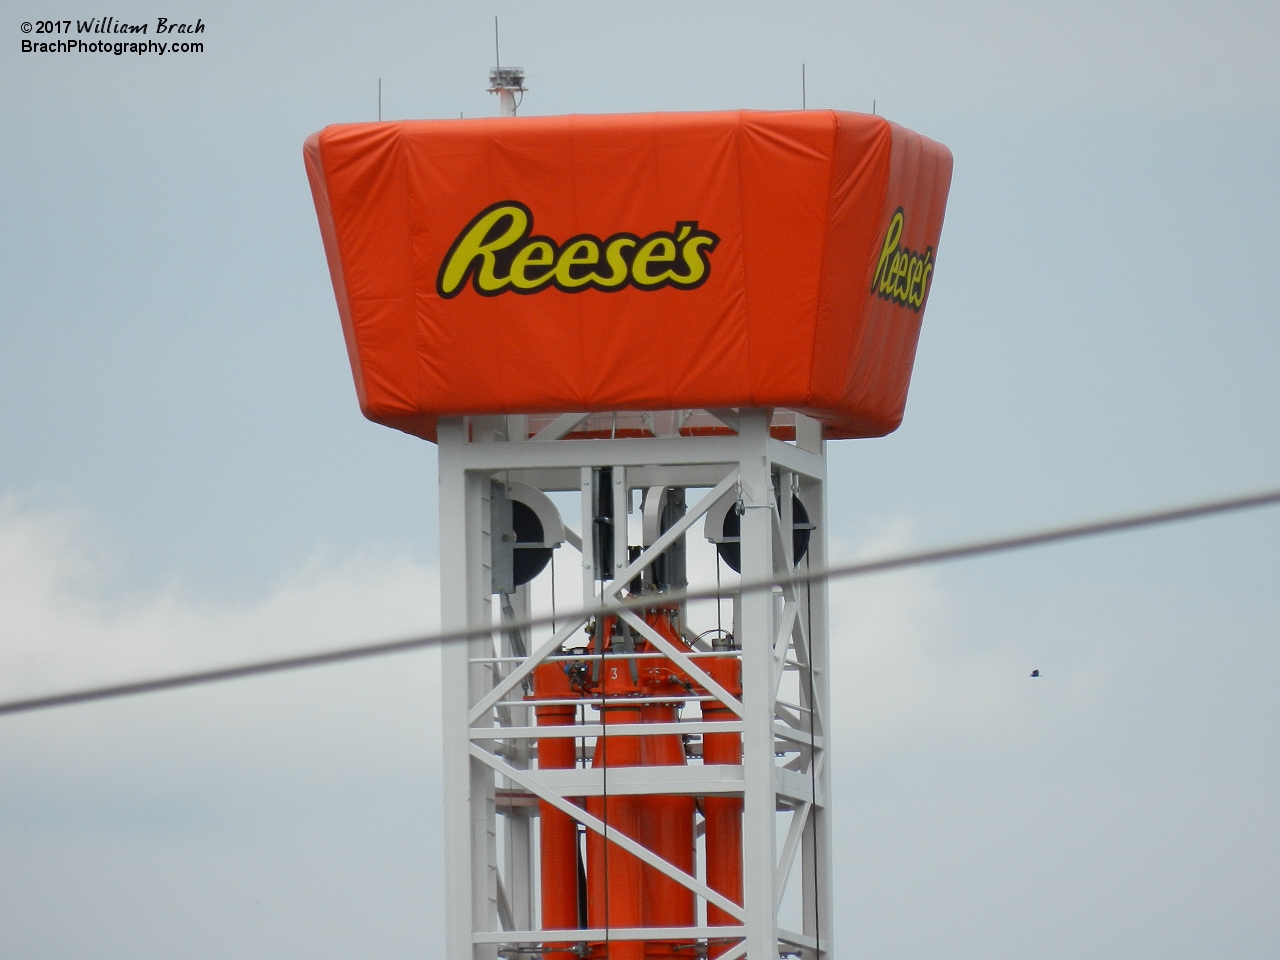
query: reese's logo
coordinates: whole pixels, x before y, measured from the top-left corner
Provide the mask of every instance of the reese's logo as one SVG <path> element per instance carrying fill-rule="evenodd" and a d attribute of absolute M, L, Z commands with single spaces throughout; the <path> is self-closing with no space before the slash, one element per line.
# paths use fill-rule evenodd
<path fill-rule="evenodd" d="M 603 240 L 590 234 L 579 234 L 558 245 L 551 237 L 532 235 L 533 217 L 528 207 L 516 201 L 502 201 L 481 211 L 458 235 L 441 264 L 436 291 L 445 299 L 456 297 L 470 281 L 477 294 L 493 297 L 509 290 L 521 294 L 532 294 L 551 286 L 569 294 L 591 289 L 612 293 L 631 286 L 647 292 L 669 286 L 684 290 L 700 286 L 710 276 L 709 254 L 718 246 L 719 236 L 698 227 L 697 221 L 677 222 L 673 231 L 658 231 L 642 237 L 629 233 L 616 233 Z"/>
<path fill-rule="evenodd" d="M 900 207 L 894 213 L 884 239 L 871 289 L 873 293 L 880 297 L 919 312 L 925 300 L 934 264 L 933 250 L 931 246 L 922 254 L 900 244 L 905 222 L 904 208 Z"/>

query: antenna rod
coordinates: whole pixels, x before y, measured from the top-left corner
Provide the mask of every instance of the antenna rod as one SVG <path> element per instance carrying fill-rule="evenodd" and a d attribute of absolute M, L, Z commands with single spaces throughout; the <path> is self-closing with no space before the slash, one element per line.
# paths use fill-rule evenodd
<path fill-rule="evenodd" d="M 515 117 L 519 104 L 516 98 L 516 93 L 522 96 L 525 91 L 524 81 L 525 75 L 523 69 L 519 67 L 502 68 L 500 61 L 499 32 L 498 17 L 494 15 L 495 67 L 489 71 L 490 86 L 489 92 L 499 94 L 499 115 L 505 117 Z"/>
<path fill-rule="evenodd" d="M 378 77 L 378 120 L 382 121 L 382 79 Z"/>
<path fill-rule="evenodd" d="M 802 110 L 807 109 L 806 73 L 806 65 L 802 62 Z"/>

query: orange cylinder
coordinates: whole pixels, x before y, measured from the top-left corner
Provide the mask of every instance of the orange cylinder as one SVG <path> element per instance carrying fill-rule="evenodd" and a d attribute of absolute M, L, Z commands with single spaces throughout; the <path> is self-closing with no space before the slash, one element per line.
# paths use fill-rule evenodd
<path fill-rule="evenodd" d="M 606 734 L 597 740 L 592 767 L 604 770 L 606 796 L 588 797 L 587 810 L 614 829 L 642 843 L 642 805 L 636 796 L 607 796 L 609 769 L 636 766 L 641 762 L 640 738 L 636 736 L 609 736 L 606 729 L 611 725 L 640 723 L 640 705 L 631 701 L 640 692 L 632 674 L 635 661 L 607 660 L 601 664 L 600 688 L 604 702 L 600 706 Z M 643 862 L 612 843 L 607 843 L 594 830 L 587 833 L 588 925 L 594 928 L 640 927 L 644 924 Z M 592 957 L 601 960 L 644 960 L 644 941 L 620 941 L 611 939 L 609 943 L 592 942 Z M 609 638 L 615 621 L 611 618 L 605 624 L 604 650 L 609 650 Z"/>
<path fill-rule="evenodd" d="M 743 903 L 743 849 L 742 826 L 743 800 L 737 797 L 707 796 L 702 800 L 705 823 L 706 884 L 738 905 Z M 716 733 L 703 735 L 703 762 L 708 765 L 717 764 L 737 765 L 742 763 L 741 735 L 735 733 Z M 737 656 L 725 656 L 700 660 L 714 680 L 735 696 L 741 696 L 741 661 Z M 706 721 L 731 721 L 737 719 L 736 715 L 717 701 L 703 701 L 702 718 Z M 714 905 L 707 904 L 708 925 L 737 925 L 738 921 Z M 713 959 L 726 952 L 732 944 L 712 944 L 707 955 Z"/>
<path fill-rule="evenodd" d="M 692 876 L 695 872 L 695 797 L 680 795 L 658 795 L 639 798 L 642 803 L 642 841 L 648 849 Z M 694 926 L 696 917 L 696 906 L 693 892 L 650 866 L 644 865 L 645 925 L 657 927 Z M 686 762 L 684 747 L 680 735 L 644 736 L 642 747 L 642 762 L 646 765 L 682 765 Z M 673 722 L 677 719 L 674 705 L 660 704 L 642 707 L 642 720 L 647 723 Z M 675 956 L 672 941 L 650 941 L 646 946 L 646 960 Z M 688 956 L 687 946 L 679 956 Z"/>
<path fill-rule="evenodd" d="M 579 897 L 577 858 L 577 824 L 571 817 L 545 801 L 539 801 L 540 823 L 541 924 L 543 929 L 574 929 L 579 927 L 578 903 Z M 572 737 L 547 737 L 538 739 L 537 753 L 539 769 L 572 769 L 576 764 L 576 739 Z M 559 662 L 552 660 L 534 669 L 534 697 L 565 699 L 576 696 Z M 577 708 L 573 704 L 537 706 L 535 710 L 538 726 L 562 726 L 573 725 Z M 571 943 L 550 943 L 543 945 L 550 951 L 543 955 L 546 960 L 577 960 L 575 953 L 557 951 L 558 947 L 571 948 Z"/>
<path fill-rule="evenodd" d="M 675 866 L 692 875 L 696 868 L 695 820 L 696 800 L 693 796 L 657 795 L 641 798 L 643 841 L 645 846 Z M 645 907 L 645 925 L 659 927 L 693 926 L 696 921 L 696 904 L 693 892 L 646 864 L 644 868 Z M 670 660 L 644 660 L 642 691 L 646 697 L 684 694 L 688 688 L 684 673 Z M 687 763 L 683 740 L 679 734 L 644 735 L 641 747 L 641 762 L 645 765 L 678 766 Z M 646 704 L 641 710 L 643 723 L 674 723 L 678 718 L 679 700 L 668 703 Z M 660 611 L 647 617 L 648 623 L 672 643 L 683 649 L 688 646 L 673 628 L 668 611 Z M 678 954 L 672 941 L 649 941 L 646 946 L 646 960 L 688 955 L 687 946 Z M 642 648 L 648 653 L 657 649 L 646 642 Z"/>

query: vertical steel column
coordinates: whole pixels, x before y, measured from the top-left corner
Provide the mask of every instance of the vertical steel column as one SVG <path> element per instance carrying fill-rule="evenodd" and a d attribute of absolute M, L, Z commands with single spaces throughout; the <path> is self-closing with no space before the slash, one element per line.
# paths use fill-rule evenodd
<path fill-rule="evenodd" d="M 533 880 L 534 865 L 533 850 L 534 840 L 530 808 L 522 805 L 509 805 L 502 819 L 504 834 L 504 883 L 513 925 L 516 929 L 528 929 L 533 925 L 535 888 Z M 531 611 L 529 585 L 518 586 L 511 598 L 511 612 L 517 620 L 529 618 Z M 519 769 L 530 769 L 532 757 L 531 741 L 523 740 L 509 746 L 508 760 Z M 534 722 L 533 711 L 530 707 L 509 707 L 512 723 L 519 726 L 528 726 Z M 522 654 L 509 639 L 504 645 L 504 656 L 527 655 L 533 636 L 526 630 Z M 518 789 L 518 784 L 508 781 L 502 784 L 507 789 Z M 515 667 L 506 667 L 504 674 Z"/>
<path fill-rule="evenodd" d="M 749 960 L 772 960 L 778 956 L 775 883 L 776 846 L 775 827 L 776 793 L 773 719 L 774 705 L 774 602 L 770 591 L 757 591 L 740 597 L 744 724 L 744 835 L 749 845 L 744 858 L 744 904 L 746 919 L 746 949 Z M 768 445 L 771 410 L 743 410 L 739 416 L 741 519 L 741 573 L 744 581 L 762 580 L 773 575 L 772 527 L 773 489 Z"/>
<path fill-rule="evenodd" d="M 613 507 L 613 568 L 610 579 L 628 566 L 628 537 L 630 497 L 626 481 L 626 468 L 622 466 L 614 466 L 611 470 L 613 481 L 612 499 Z"/>
<path fill-rule="evenodd" d="M 493 657 L 492 639 L 480 638 L 442 648 L 442 681 L 445 842 L 445 858 L 451 869 L 446 889 L 447 957 L 451 960 L 491 960 L 497 956 L 496 946 L 472 947 L 472 930 L 497 928 L 497 864 L 494 778 L 492 772 L 469 757 L 468 711 L 493 685 L 491 664 L 471 665 L 471 657 Z M 491 553 L 488 534 L 489 477 L 467 472 L 467 425 L 462 418 L 442 418 L 438 427 L 441 543 L 462 548 L 455 562 L 441 563 L 441 620 L 445 631 L 491 623 Z"/>
<path fill-rule="evenodd" d="M 596 564 L 608 562 L 596 557 L 595 550 L 593 489 L 594 491 L 593 470 L 589 465 L 580 468 L 581 483 L 582 591 L 582 602 L 584 607 L 589 606 L 596 597 Z"/>
<path fill-rule="evenodd" d="M 534 852 L 535 838 L 531 808 L 513 804 L 507 807 L 503 820 L 504 832 L 504 880 L 513 926 L 518 929 L 531 928 L 536 914 L 535 905 Z M 517 620 L 528 619 L 532 610 L 529 584 L 518 586 L 510 598 L 510 614 Z M 523 443 L 528 441 L 528 415 L 507 415 L 505 419 L 505 435 L 508 443 Z M 529 769 L 532 759 L 532 745 L 530 741 L 520 741 L 514 744 L 510 759 L 519 769 Z M 515 649 L 510 634 L 505 634 L 505 656 L 525 655 L 530 648 L 533 640 L 531 631 L 525 631 L 521 650 Z M 514 723 L 526 726 L 534 722 L 534 711 L 528 707 L 512 707 L 510 712 Z M 508 790 L 518 787 L 512 781 L 503 784 Z"/>
<path fill-rule="evenodd" d="M 805 833 L 802 852 L 804 918 L 804 933 L 819 942 L 818 960 L 834 956 L 831 846 L 830 797 L 830 765 L 827 751 L 830 741 L 829 625 L 828 584 L 824 582 L 807 584 L 802 597 L 808 604 L 803 614 L 807 619 L 815 702 L 810 704 L 816 735 L 824 745 L 812 762 L 818 763 L 816 781 L 819 795 L 826 799 L 822 804 L 815 801 Z M 827 497 L 825 480 L 801 479 L 801 499 L 807 504 L 813 528 L 808 554 L 810 568 L 825 569 L 827 563 Z M 816 440 L 817 451 L 825 458 L 825 440 Z"/>

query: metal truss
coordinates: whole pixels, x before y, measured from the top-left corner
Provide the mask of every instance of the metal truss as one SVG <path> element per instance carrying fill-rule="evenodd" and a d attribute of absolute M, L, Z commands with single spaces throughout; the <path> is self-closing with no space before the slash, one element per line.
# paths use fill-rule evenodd
<path fill-rule="evenodd" d="M 619 600 L 630 581 L 728 500 L 740 514 L 741 576 L 753 580 L 793 569 L 793 494 L 801 498 L 812 524 L 807 561 L 825 566 L 825 451 L 817 423 L 787 411 L 799 439 L 794 444 L 771 437 L 772 410 L 442 419 L 439 425 L 441 580 L 444 630 L 493 624 L 494 634 L 443 649 L 444 777 L 448 959 L 473 960 L 541 954 L 545 945 L 625 940 L 676 941 L 705 958 L 709 944 L 730 944 L 719 960 L 768 960 L 788 954 L 818 960 L 832 956 L 828 764 L 825 747 L 829 699 L 826 585 L 795 585 L 735 597 L 733 632 L 740 650 L 726 651 L 676 645 L 631 610 L 617 609 L 619 619 L 659 651 L 651 654 L 602 654 L 594 659 L 668 658 L 696 684 L 687 695 L 655 699 L 717 704 L 734 719 L 604 725 L 600 699 L 585 700 L 574 726 L 537 726 L 534 708 L 557 701 L 532 699 L 532 672 L 587 626 L 584 616 L 567 620 L 540 642 L 501 627 L 504 621 L 528 615 L 527 587 L 508 595 L 493 592 L 492 485 L 520 481 L 546 492 L 580 491 L 584 518 L 592 518 L 593 469 L 610 467 L 615 517 L 627 516 L 632 490 L 671 486 L 704 491 L 677 521 L 632 558 L 625 536 L 614 536 L 612 556 L 595 556 L 591 531 L 565 531 L 568 543 L 582 552 L 582 604 Z M 698 899 L 696 926 L 541 930 L 537 868 L 539 800 L 685 887 Z M 738 904 L 586 810 L 584 797 L 611 795 L 737 796 L 743 798 L 743 904 Z M 547 737 L 573 737 L 586 758 L 599 736 L 680 734 L 693 746 L 689 765 L 541 770 L 537 764 L 537 742 Z M 701 764 L 696 743 L 710 733 L 742 734 L 742 764 Z M 741 657 L 743 695 L 737 697 L 711 677 L 706 660 L 720 656 Z M 800 882 L 801 931 L 785 930 L 779 921 L 789 883 Z M 592 428 L 622 419 L 660 435 L 602 439 Z M 734 430 L 733 436 L 680 436 L 676 430 L 699 417 Z M 707 926 L 706 904 L 721 908 L 735 924 Z"/>

